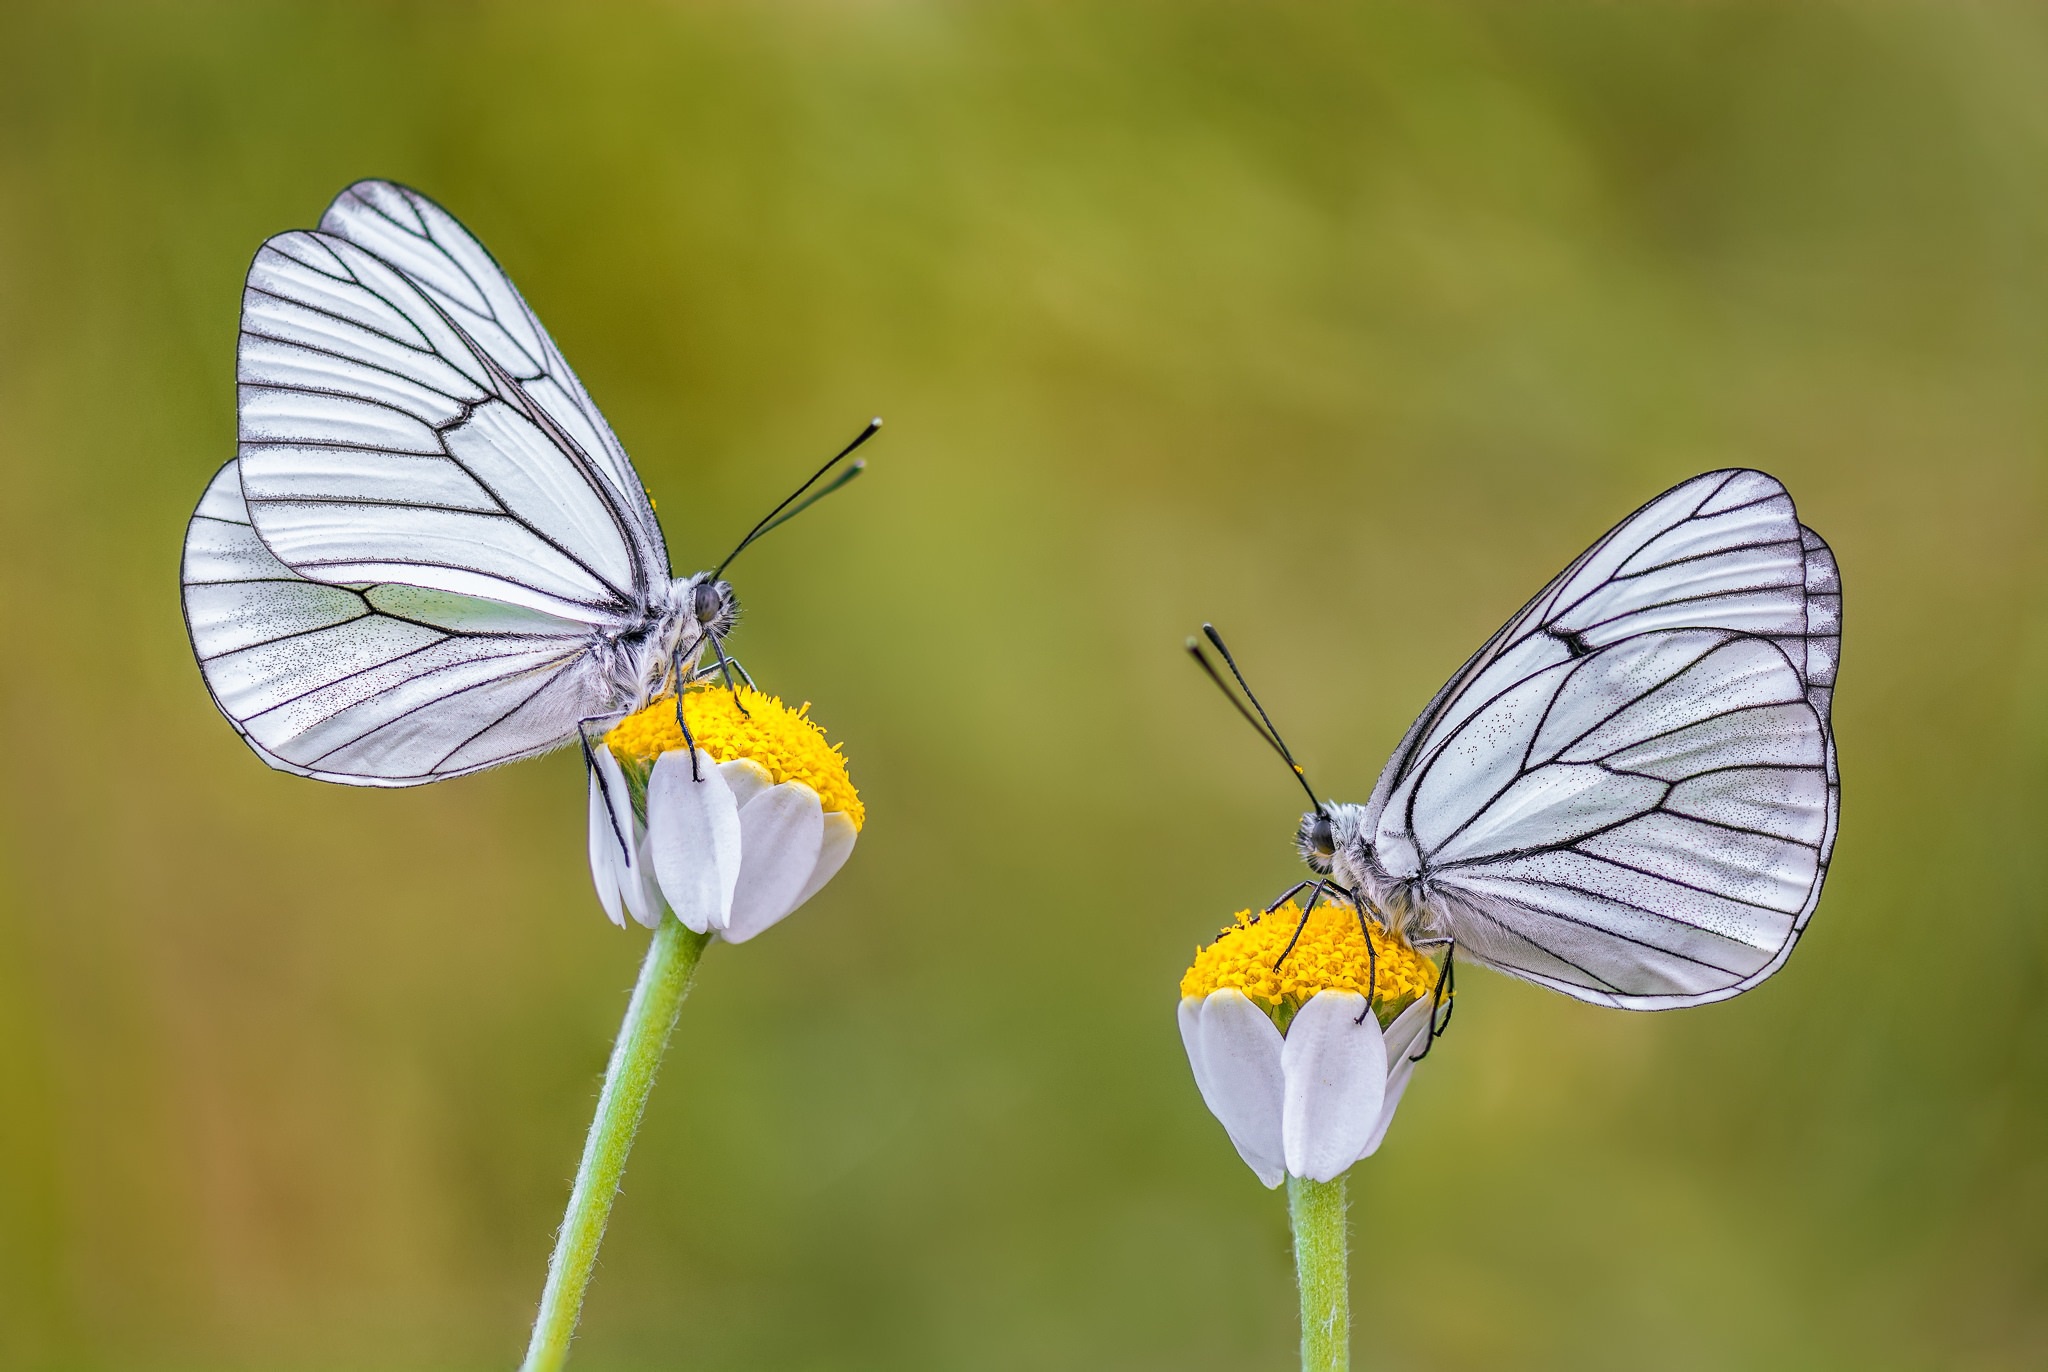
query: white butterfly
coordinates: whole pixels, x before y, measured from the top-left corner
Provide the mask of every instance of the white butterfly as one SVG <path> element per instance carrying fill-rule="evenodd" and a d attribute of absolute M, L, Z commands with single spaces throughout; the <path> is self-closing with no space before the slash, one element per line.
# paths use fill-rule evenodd
<path fill-rule="evenodd" d="M 716 570 L 675 579 L 652 504 L 623 448 L 539 321 L 489 254 L 452 216 L 412 189 L 367 180 L 340 193 L 315 230 L 279 234 L 259 249 L 245 283 L 238 357 L 238 452 L 211 481 L 187 529 L 182 573 L 185 613 L 196 658 L 217 705 L 260 757 L 278 769 L 353 785 L 412 786 L 539 754 L 576 739 L 582 723 L 639 708 L 697 674 L 707 646 L 725 666 L 720 640 L 738 615 L 735 596 Z M 779 521 L 771 513 L 740 547 Z"/>
<path fill-rule="evenodd" d="M 1470 658 L 1408 729 L 1365 805 L 1316 803 L 1299 827 L 1299 850 L 1321 882 L 1415 941 L 1595 1003 L 1643 1011 L 1726 1000 L 1758 984 L 1784 963 L 1817 904 L 1835 838 L 1840 790 L 1829 714 L 1840 646 L 1841 585 L 1834 557 L 1775 479 L 1754 470 L 1699 475 L 1648 503 L 1580 556 Z M 1268 720 L 1261 733 L 1293 763 Z"/>

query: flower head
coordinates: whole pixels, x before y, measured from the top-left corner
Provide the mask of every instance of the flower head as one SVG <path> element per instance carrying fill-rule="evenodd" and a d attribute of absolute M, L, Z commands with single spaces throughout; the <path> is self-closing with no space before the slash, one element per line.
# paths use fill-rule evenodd
<path fill-rule="evenodd" d="M 1319 905 L 1307 918 L 1292 900 L 1269 913 L 1240 912 L 1214 943 L 1200 950 L 1183 980 L 1178 1020 L 1199 1090 L 1246 1162 L 1269 1188 L 1290 1174 L 1325 1183 L 1377 1150 L 1413 1069 L 1413 1054 L 1430 1029 L 1438 966 L 1347 904 Z"/>
<path fill-rule="evenodd" d="M 794 709 L 755 689 L 696 686 L 682 693 L 681 707 L 696 745 L 694 760 L 677 719 L 677 698 L 667 697 L 616 723 L 595 752 L 590 811 L 592 867 L 601 901 L 615 923 L 623 923 L 623 910 L 650 928 L 658 925 L 664 900 L 686 927 L 741 942 L 774 925 L 813 895 L 843 866 L 866 815 L 842 754 L 808 716 L 808 704 Z"/>

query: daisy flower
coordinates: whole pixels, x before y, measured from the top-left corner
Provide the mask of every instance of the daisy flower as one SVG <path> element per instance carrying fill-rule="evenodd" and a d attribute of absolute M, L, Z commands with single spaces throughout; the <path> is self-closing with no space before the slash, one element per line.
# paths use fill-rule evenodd
<path fill-rule="evenodd" d="M 664 903 L 688 929 L 740 944 L 779 922 L 823 887 L 848 859 L 866 815 L 841 753 L 808 716 L 808 703 L 795 709 L 756 689 L 699 685 L 682 694 L 682 712 L 696 746 L 693 761 L 671 696 L 657 701 L 613 726 L 593 751 L 589 813 L 590 861 L 600 901 L 615 925 L 628 915 L 651 929 L 659 925 Z"/>
<path fill-rule="evenodd" d="M 1349 904 L 1316 904 L 1306 914 L 1292 900 L 1268 912 L 1241 911 L 1213 943 L 1198 951 L 1180 986 L 1179 1026 L 1197 1086 L 1243 1160 L 1269 1189 L 1287 1183 L 1302 1313 L 1302 1364 L 1305 1372 L 1340 1372 L 1349 1365 L 1345 1173 L 1378 1150 L 1430 1036 L 1439 998 L 1439 966 Z"/>
<path fill-rule="evenodd" d="M 1345 904 L 1319 904 L 1306 921 L 1292 900 L 1267 914 L 1243 910 L 1214 943 L 1199 951 L 1181 983 L 1180 1031 L 1199 1090 L 1246 1163 L 1269 1189 L 1290 1175 L 1326 1183 L 1378 1149 L 1407 1085 L 1429 1027 L 1437 969 L 1431 961 Z"/>

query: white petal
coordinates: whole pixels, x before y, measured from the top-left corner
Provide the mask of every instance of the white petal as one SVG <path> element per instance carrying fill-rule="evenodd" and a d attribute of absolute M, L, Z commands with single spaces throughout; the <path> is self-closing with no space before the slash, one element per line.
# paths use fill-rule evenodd
<path fill-rule="evenodd" d="M 1199 1087 L 1204 1078 L 1204 1070 L 1201 1059 L 1200 1012 L 1203 1001 L 1201 997 L 1189 995 L 1181 997 L 1177 1009 L 1177 1019 L 1184 1046 Z"/>
<path fill-rule="evenodd" d="M 625 860 L 620 835 L 614 827 L 612 815 L 607 810 L 599 772 L 592 770 L 589 779 L 589 858 L 594 883 L 601 903 L 612 923 L 624 927 L 618 870 Z M 629 812 L 622 825 L 631 825 Z"/>
<path fill-rule="evenodd" d="M 624 772 L 607 748 L 595 751 L 597 774 L 612 802 L 607 814 L 604 799 L 593 787 L 592 846 L 593 871 L 602 860 L 609 874 L 611 898 L 607 901 L 606 880 L 599 877 L 600 896 L 616 923 L 623 927 L 623 920 L 615 909 L 620 902 L 636 921 L 649 929 L 657 928 L 664 908 L 648 860 L 648 843 L 645 829 L 634 813 Z M 630 847 L 622 850 L 612 817 L 629 832 Z"/>
<path fill-rule="evenodd" d="M 1190 1045 L 1190 1060 L 1202 1098 L 1225 1129 L 1242 1158 L 1268 1188 L 1276 1187 L 1285 1176 L 1281 1127 L 1283 1087 L 1281 1035 L 1268 1016 L 1238 990 L 1227 988 L 1213 992 L 1198 1003 L 1197 1023 L 1189 1027 L 1187 1001 L 1183 1000 L 1183 1036 Z"/>
<path fill-rule="evenodd" d="M 741 860 L 741 828 L 730 785 L 710 758 L 700 751 L 696 755 L 699 776 L 693 780 L 689 756 L 674 750 L 661 756 L 653 769 L 648 786 L 648 827 L 653 871 L 668 902 L 684 925 L 699 933 L 725 928 L 732 905 Z"/>
<path fill-rule="evenodd" d="M 652 864 L 651 840 L 645 829 L 636 823 L 637 837 L 633 861 L 620 878 L 625 907 L 638 923 L 651 930 L 658 928 L 666 906 L 654 875 Z"/>
<path fill-rule="evenodd" d="M 819 857 L 810 878 L 792 905 L 792 910 L 799 908 L 820 890 L 843 867 L 853 848 L 858 832 L 847 813 L 834 811 L 823 815 L 823 833 Z"/>
<path fill-rule="evenodd" d="M 1360 1160 L 1375 1153 L 1382 1142 L 1415 1067 L 1413 1055 L 1422 1050 L 1435 1006 L 1431 998 L 1426 995 L 1406 1009 L 1388 1026 L 1385 1037 L 1389 1068 L 1389 1077 L 1378 1123 L 1359 1156 Z"/>
<path fill-rule="evenodd" d="M 751 800 L 774 784 L 772 776 L 764 766 L 750 758 L 737 758 L 717 765 L 732 791 L 736 804 L 742 811 Z"/>
<path fill-rule="evenodd" d="M 742 832 L 742 860 L 725 936 L 732 943 L 745 941 L 780 921 L 790 912 L 818 864 L 823 833 L 822 812 L 816 791 L 800 782 L 785 782 L 760 793 L 738 813 Z"/>
<path fill-rule="evenodd" d="M 1355 1160 L 1378 1125 L 1389 1074 L 1384 1039 L 1375 1017 L 1368 1012 L 1365 998 L 1355 993 L 1323 991 L 1310 998 L 1289 1024 L 1282 1055 L 1285 1084 L 1282 1129 L 1287 1172 L 1324 1183 L 1342 1174 Z"/>

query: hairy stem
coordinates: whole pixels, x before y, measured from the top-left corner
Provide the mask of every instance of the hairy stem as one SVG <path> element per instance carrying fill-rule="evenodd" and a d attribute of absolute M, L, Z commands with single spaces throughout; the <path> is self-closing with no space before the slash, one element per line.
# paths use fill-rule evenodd
<path fill-rule="evenodd" d="M 1301 1355 L 1303 1372 L 1346 1372 L 1350 1365 L 1345 1177 L 1341 1176 L 1324 1184 L 1289 1175 L 1287 1184 L 1301 1307 Z"/>
<path fill-rule="evenodd" d="M 610 1212 L 658 1068 L 709 935 L 693 933 L 670 915 L 653 935 L 605 1075 L 604 1082 L 555 1247 L 522 1372 L 555 1372 L 564 1365 Z"/>

